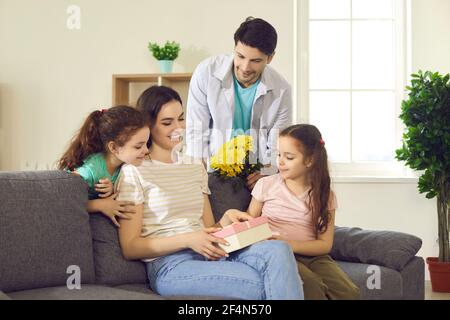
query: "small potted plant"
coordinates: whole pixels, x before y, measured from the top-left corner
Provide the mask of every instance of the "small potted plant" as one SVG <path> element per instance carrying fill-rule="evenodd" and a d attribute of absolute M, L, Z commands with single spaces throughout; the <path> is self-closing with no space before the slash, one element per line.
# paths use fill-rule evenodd
<path fill-rule="evenodd" d="M 403 136 L 403 146 L 396 151 L 396 159 L 404 161 L 412 169 L 424 171 L 419 180 L 418 187 L 420 193 L 426 193 L 426 199 L 437 198 L 439 258 L 430 257 L 426 259 L 429 266 L 431 282 L 433 291 L 444 292 L 450 292 L 450 258 L 449 239 L 450 217 L 449 205 L 450 197 L 450 75 L 441 75 L 437 72 L 420 72 L 412 75 L 411 86 L 406 87 L 409 92 L 409 99 L 402 102 L 402 111 L 400 116 L 406 127 L 406 131 Z"/>
<path fill-rule="evenodd" d="M 173 65 L 173 61 L 177 58 L 180 51 L 180 45 L 174 41 L 167 41 L 164 46 L 160 46 L 156 43 L 149 42 L 148 47 L 149 50 L 156 59 L 157 59 L 162 73 L 168 73 L 172 72 Z"/>

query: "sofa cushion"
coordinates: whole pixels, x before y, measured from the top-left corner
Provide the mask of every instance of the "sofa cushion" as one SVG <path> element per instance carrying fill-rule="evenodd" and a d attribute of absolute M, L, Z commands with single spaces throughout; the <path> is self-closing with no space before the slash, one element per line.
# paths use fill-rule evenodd
<path fill-rule="evenodd" d="M 65 285 L 72 273 L 68 273 L 68 267 L 74 265 L 79 267 L 81 272 L 80 283 L 92 283 L 95 277 L 94 272 L 92 241 L 88 214 L 85 209 L 87 201 L 87 186 L 81 178 L 61 171 L 37 171 L 35 172 L 0 172 L 0 289 L 6 292 L 53 286 Z"/>
<path fill-rule="evenodd" d="M 422 243 L 421 239 L 415 236 L 404 233 L 392 231 L 379 231 L 363 230 L 360 228 L 335 227 L 334 241 L 331 255 L 334 259 L 338 260 L 380 265 L 400 271 L 416 254 L 421 247 Z"/>
<path fill-rule="evenodd" d="M 119 242 L 117 227 L 112 223 L 110 219 L 99 213 L 93 213 L 90 218 L 90 222 L 92 231 L 95 265 L 96 283 L 100 284 L 115 285 L 133 283 L 140 283 L 145 284 L 147 280 L 144 262 L 138 261 L 129 261 L 124 259 Z"/>
<path fill-rule="evenodd" d="M 242 211 L 246 211 L 248 207 L 251 200 L 251 194 L 249 190 L 245 187 L 244 187 L 238 191 L 234 190 L 232 181 L 230 180 L 225 181 L 217 176 L 209 172 L 208 177 L 208 182 L 211 193 L 209 197 L 214 217 L 216 222 L 220 220 L 226 210 L 231 209 L 237 209 Z"/>
<path fill-rule="evenodd" d="M 401 274 L 397 271 L 390 268 L 379 266 L 375 266 L 367 264 L 337 261 L 338 264 L 341 268 L 352 280 L 359 288 L 361 296 L 360 297 L 361 300 L 397 300 L 402 298 L 403 294 L 403 282 Z M 380 277 L 377 279 L 374 277 Z"/>

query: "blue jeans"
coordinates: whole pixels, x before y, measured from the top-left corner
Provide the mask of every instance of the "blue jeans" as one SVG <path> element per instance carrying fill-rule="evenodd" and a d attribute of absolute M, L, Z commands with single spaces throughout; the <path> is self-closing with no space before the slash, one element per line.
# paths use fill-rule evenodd
<path fill-rule="evenodd" d="M 147 263 L 146 268 L 152 290 L 161 295 L 185 295 L 216 296 L 226 298 L 235 298 L 253 300 L 267 299 L 272 300 L 304 300 L 302 282 L 298 273 L 296 261 L 289 245 L 283 241 L 273 240 L 266 240 L 229 254 L 229 257 L 216 261 L 211 261 L 191 250 L 183 250 L 157 259 Z"/>

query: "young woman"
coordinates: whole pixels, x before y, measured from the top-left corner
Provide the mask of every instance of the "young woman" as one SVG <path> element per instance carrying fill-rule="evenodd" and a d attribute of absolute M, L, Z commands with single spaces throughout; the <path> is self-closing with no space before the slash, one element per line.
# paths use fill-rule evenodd
<path fill-rule="evenodd" d="M 206 171 L 202 163 L 193 161 L 182 154 L 179 147 L 185 127 L 184 113 L 179 95 L 171 88 L 154 86 L 146 90 L 138 100 L 138 107 L 146 116 L 151 129 L 151 140 L 149 144 L 149 158 L 143 162 L 141 166 L 123 165 L 118 185 L 120 192 L 118 198 L 123 201 L 133 201 L 136 205 L 136 214 L 129 220 L 123 221 L 119 233 L 120 242 L 124 256 L 129 259 L 141 259 L 145 261 L 151 289 L 162 295 L 201 295 L 248 299 L 303 299 L 302 285 L 297 270 L 295 259 L 288 245 L 282 241 L 264 241 L 238 251 L 228 254 L 219 247 L 218 243 L 227 244 L 224 240 L 213 236 L 212 233 L 221 229 L 215 226 L 208 197 L 209 192 Z M 230 214 L 219 222 L 224 225 L 238 220 L 247 214 Z"/>

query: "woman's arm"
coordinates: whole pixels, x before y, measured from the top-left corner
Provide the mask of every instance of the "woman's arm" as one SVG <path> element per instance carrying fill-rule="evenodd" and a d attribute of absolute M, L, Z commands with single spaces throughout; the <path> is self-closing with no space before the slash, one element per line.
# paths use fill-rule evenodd
<path fill-rule="evenodd" d="M 156 257 L 172 253 L 184 249 L 188 248 L 185 237 L 176 236 L 164 238 L 157 238 L 141 237 L 141 233 L 143 214 L 143 206 L 142 204 L 135 207 L 136 213 L 129 220 L 123 221 L 120 229 L 119 230 L 119 237 L 120 243 L 124 257 L 129 260 L 138 259 L 143 259 Z"/>
<path fill-rule="evenodd" d="M 220 227 L 219 223 L 216 224 L 215 221 L 210 203 L 209 198 L 207 194 L 203 194 L 204 198 L 204 202 L 202 219 L 205 227 Z"/>
<path fill-rule="evenodd" d="M 129 260 L 146 259 L 167 255 L 181 250 L 189 248 L 211 260 L 216 260 L 228 255 L 225 252 L 214 244 L 220 242 L 220 243 L 227 244 L 225 240 L 212 236 L 210 233 L 220 230 L 216 228 L 208 228 L 198 231 L 180 234 L 174 236 L 161 238 L 142 237 L 141 233 L 143 214 L 143 204 L 136 206 L 136 213 L 129 220 L 123 221 L 119 230 L 119 237 L 120 243 L 124 257 Z"/>
<path fill-rule="evenodd" d="M 334 232 L 335 210 L 330 211 L 330 220 L 328 224 L 327 230 L 323 233 L 318 235 L 317 240 L 305 241 L 301 241 L 287 240 L 293 251 L 295 253 L 308 256 L 316 256 L 328 254 L 331 250 L 333 244 Z"/>

